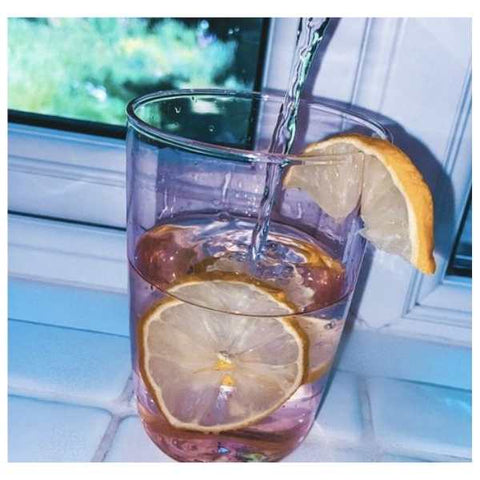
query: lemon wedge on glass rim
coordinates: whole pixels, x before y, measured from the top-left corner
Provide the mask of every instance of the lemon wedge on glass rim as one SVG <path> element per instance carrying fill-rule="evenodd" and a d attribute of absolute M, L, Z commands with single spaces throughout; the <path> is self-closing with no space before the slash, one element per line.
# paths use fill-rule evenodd
<path fill-rule="evenodd" d="M 431 274 L 436 270 L 433 254 L 433 202 L 431 193 L 422 176 L 409 157 L 400 149 L 386 140 L 355 134 L 342 134 L 310 145 L 304 150 L 305 164 L 291 166 L 286 173 L 283 184 L 285 188 L 297 188 L 308 193 L 325 212 L 336 219 L 344 218 L 355 208 L 360 197 L 360 211 L 365 227 L 361 233 L 368 240 L 381 250 L 402 256 L 421 272 Z M 308 165 L 309 159 L 313 160 L 321 155 L 325 162 Z M 358 152 L 362 153 L 363 162 L 358 159 Z"/>
<path fill-rule="evenodd" d="M 175 296 L 188 298 L 190 303 L 171 298 L 162 301 L 145 314 L 138 326 L 139 364 L 142 376 L 158 407 L 174 427 L 205 432 L 220 432 L 246 427 L 268 416 L 292 396 L 304 380 L 307 361 L 306 339 L 288 315 L 290 308 L 275 299 L 272 295 L 252 284 L 222 280 L 191 281 L 175 286 L 169 293 Z M 227 305 L 230 309 L 234 305 L 248 306 L 252 312 L 261 311 L 283 313 L 284 316 L 261 316 L 235 314 L 217 310 Z M 209 298 L 209 309 L 196 306 L 195 301 Z"/>

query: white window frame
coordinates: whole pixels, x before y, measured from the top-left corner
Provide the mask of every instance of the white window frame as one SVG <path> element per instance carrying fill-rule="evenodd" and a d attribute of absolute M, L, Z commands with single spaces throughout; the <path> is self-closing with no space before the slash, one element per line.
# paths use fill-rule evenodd
<path fill-rule="evenodd" d="M 125 141 L 116 139 L 29 126 L 11 123 L 8 130 L 9 160 L 9 207 L 11 211 L 107 226 L 125 228 Z M 353 311 L 356 317 L 355 328 L 377 329 L 381 331 L 467 346 L 471 344 L 471 280 L 446 276 L 449 257 L 436 255 L 437 273 L 431 277 L 420 275 L 402 260 L 382 253 L 369 251 L 363 271 L 361 290 L 354 300 Z M 471 67 L 466 79 L 444 161 L 444 167 L 453 185 L 455 200 L 453 220 L 441 234 L 440 242 L 443 252 L 451 252 L 471 185 Z M 289 69 L 284 66 L 289 65 L 293 54 L 296 26 L 296 19 L 272 19 L 263 88 L 280 89 L 286 85 Z M 369 18 L 365 23 L 362 45 L 350 98 L 352 102 L 362 96 L 362 77 L 365 73 L 364 59 L 394 55 L 395 41 L 383 35 L 380 48 L 375 49 L 375 39 L 385 27 L 395 35 L 399 28 Z M 388 82 L 388 71 L 380 72 L 374 71 L 376 81 Z M 441 184 L 432 187 L 434 198 L 441 198 Z M 444 224 L 440 208 L 440 216 L 435 219 L 438 225 Z M 30 242 L 30 248 L 34 248 L 35 242 Z"/>

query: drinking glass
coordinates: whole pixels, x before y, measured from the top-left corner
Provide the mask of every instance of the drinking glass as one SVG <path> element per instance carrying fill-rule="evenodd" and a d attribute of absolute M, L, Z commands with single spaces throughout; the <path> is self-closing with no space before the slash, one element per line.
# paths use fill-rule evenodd
<path fill-rule="evenodd" d="M 156 93 L 137 98 L 128 105 L 127 162 L 127 222 L 131 345 L 135 391 L 140 417 L 151 440 L 170 457 L 180 461 L 276 461 L 288 455 L 303 441 L 314 422 L 346 318 L 365 248 L 359 209 L 363 156 L 360 151 L 322 152 L 308 158 L 302 155 L 306 146 L 344 131 L 385 138 L 387 133 L 380 125 L 356 114 L 313 101 L 300 101 L 295 139 L 289 155 L 268 152 L 283 98 L 272 94 L 215 90 L 183 90 Z M 276 190 L 269 231 L 258 265 L 249 258 L 249 244 L 265 191 L 267 172 L 277 167 L 283 177 L 294 167 L 313 169 L 325 168 L 338 178 L 345 176 L 348 194 L 356 196 L 355 208 L 341 219 L 330 217 L 303 188 L 285 188 L 285 182 Z M 243 359 L 231 344 L 218 349 L 216 363 L 190 372 L 189 365 L 212 343 L 205 333 L 215 336 L 216 347 L 233 332 L 265 341 L 261 355 L 271 357 L 261 368 L 265 375 L 251 369 L 249 389 L 240 381 L 234 363 Z M 218 283 L 251 288 L 251 294 L 235 304 L 217 288 Z M 288 376 L 292 391 L 283 398 L 269 382 L 274 369 Z M 220 384 L 206 392 L 201 375 L 218 375 Z M 168 308 L 183 308 L 186 314 L 167 322 Z M 201 294 L 190 295 L 186 286 L 212 285 Z M 255 303 L 260 297 L 281 309 L 282 314 Z M 274 344 L 287 337 L 296 345 Z M 277 339 L 268 340 L 274 329 L 281 330 Z M 261 411 L 262 401 L 271 406 Z M 271 400 L 278 394 L 279 405 Z"/>

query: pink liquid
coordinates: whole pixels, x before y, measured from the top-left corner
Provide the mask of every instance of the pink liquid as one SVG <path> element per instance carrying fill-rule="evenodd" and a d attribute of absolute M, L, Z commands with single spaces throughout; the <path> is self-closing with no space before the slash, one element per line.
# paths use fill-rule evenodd
<path fill-rule="evenodd" d="M 131 332 L 135 386 L 139 412 L 146 431 L 155 444 L 170 457 L 180 461 L 277 461 L 290 453 L 302 442 L 312 425 L 325 388 L 328 371 L 313 382 L 302 385 L 287 401 L 271 414 L 251 426 L 217 433 L 206 433 L 173 427 L 157 405 L 141 375 L 138 364 L 137 345 L 137 326 L 147 311 L 166 296 L 165 291 L 173 283 L 197 276 L 199 271 L 208 270 L 210 277 L 230 275 L 242 268 L 243 253 L 248 253 L 249 237 L 242 238 L 242 229 L 228 221 L 215 230 L 210 223 L 202 221 L 180 226 L 162 226 L 145 233 L 138 241 L 134 260 L 130 262 L 131 322 Z M 293 284 L 291 266 L 296 273 L 295 281 L 312 288 L 315 293 L 313 297 L 298 307 L 299 312 L 307 310 L 309 318 L 336 319 L 334 326 L 336 334 L 340 338 L 347 303 L 345 294 L 343 273 L 329 259 L 321 248 L 313 242 L 287 235 L 275 237 L 275 227 L 271 238 L 276 239 L 280 245 L 272 249 L 274 253 L 253 271 L 245 267 L 238 275 L 243 279 L 248 278 L 276 287 L 289 296 Z M 229 261 L 218 263 L 219 258 Z"/>

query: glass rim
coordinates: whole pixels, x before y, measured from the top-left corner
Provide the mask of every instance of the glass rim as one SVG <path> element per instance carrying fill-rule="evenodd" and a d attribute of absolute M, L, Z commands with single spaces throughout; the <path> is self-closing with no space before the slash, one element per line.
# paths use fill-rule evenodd
<path fill-rule="evenodd" d="M 136 131 L 153 139 L 194 152 L 211 156 L 235 158 L 257 163 L 271 163 L 284 165 L 305 164 L 305 156 L 297 154 L 270 153 L 263 151 L 255 151 L 220 145 L 201 141 L 165 132 L 143 120 L 136 113 L 138 107 L 161 100 L 185 97 L 198 96 L 210 97 L 215 96 L 227 98 L 259 98 L 267 101 L 273 99 L 282 103 L 283 95 L 276 93 L 271 93 L 252 91 L 243 91 L 211 88 L 209 89 L 185 89 L 158 91 L 139 96 L 131 100 L 126 107 L 127 127 L 133 127 Z M 390 139 L 390 134 L 387 129 L 378 122 L 367 117 L 357 112 L 331 105 L 323 101 L 312 99 L 302 99 L 301 101 L 319 110 L 332 115 L 338 115 L 370 129 L 374 133 L 383 139 Z M 345 154 L 326 154 L 324 159 L 319 155 L 309 157 L 308 161 L 309 165 L 340 163 L 345 159 Z"/>

